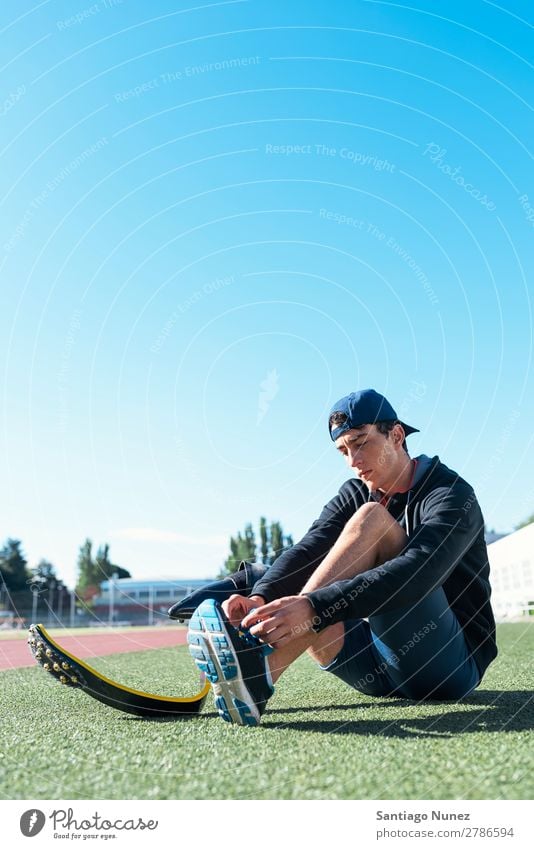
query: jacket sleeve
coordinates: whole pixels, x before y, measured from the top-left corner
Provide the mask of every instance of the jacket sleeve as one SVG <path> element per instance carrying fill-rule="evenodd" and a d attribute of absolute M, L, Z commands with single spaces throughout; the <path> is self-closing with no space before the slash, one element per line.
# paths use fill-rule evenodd
<path fill-rule="evenodd" d="M 348 619 L 366 617 L 411 605 L 421 600 L 444 582 L 474 542 L 483 525 L 482 515 L 470 487 L 453 487 L 439 487 L 429 494 L 421 506 L 421 523 L 415 529 L 401 553 L 396 557 L 351 579 L 336 582 L 306 595 L 317 613 L 315 630 L 319 631 L 331 624 Z"/>
<path fill-rule="evenodd" d="M 314 522 L 301 540 L 290 549 L 284 552 L 267 571 L 265 575 L 255 584 L 251 594 L 263 596 L 267 602 L 286 596 L 298 594 L 307 581 L 339 537 L 346 523 L 360 505 L 345 483 L 334 498 L 325 505 L 318 519 Z M 362 503 L 364 503 L 363 495 L 359 494 Z"/>

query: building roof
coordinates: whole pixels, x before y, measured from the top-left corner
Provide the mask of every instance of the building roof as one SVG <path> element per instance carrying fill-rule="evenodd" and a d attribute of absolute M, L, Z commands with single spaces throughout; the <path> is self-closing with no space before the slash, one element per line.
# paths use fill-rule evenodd
<path fill-rule="evenodd" d="M 530 556 L 534 548 L 534 522 L 500 538 L 488 545 L 488 553 L 490 557 L 500 557 L 505 554 L 508 550 L 515 550 L 524 549 Z"/>
<path fill-rule="evenodd" d="M 202 587 L 213 580 L 213 578 L 199 579 L 186 578 L 166 579 L 142 579 L 125 578 L 114 581 L 115 588 L 126 592 L 131 590 L 142 589 L 147 589 L 152 586 L 155 589 L 170 589 L 189 588 L 194 589 Z M 101 587 L 101 592 L 110 588 L 111 581 L 107 580 L 102 582 Z"/>

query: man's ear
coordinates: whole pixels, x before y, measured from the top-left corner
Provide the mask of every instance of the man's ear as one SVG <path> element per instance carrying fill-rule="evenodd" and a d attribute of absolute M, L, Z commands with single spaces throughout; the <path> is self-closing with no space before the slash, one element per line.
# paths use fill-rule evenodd
<path fill-rule="evenodd" d="M 397 423 L 394 427 L 392 432 L 395 443 L 396 444 L 402 445 L 406 437 L 405 432 L 401 424 Z"/>

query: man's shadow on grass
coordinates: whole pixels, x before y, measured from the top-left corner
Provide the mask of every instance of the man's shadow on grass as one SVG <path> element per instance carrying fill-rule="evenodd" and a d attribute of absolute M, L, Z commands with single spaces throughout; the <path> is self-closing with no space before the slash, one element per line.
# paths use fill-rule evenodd
<path fill-rule="evenodd" d="M 508 732 L 534 730 L 534 691 L 526 690 L 501 691 L 497 690 L 481 690 L 460 701 L 419 701 L 397 698 L 379 698 L 345 704 L 298 706 L 269 709 L 260 726 L 265 730 L 288 729 L 316 733 L 350 735 L 378 735 L 403 739 L 424 738 L 444 739 L 460 734 L 484 732 Z M 401 716 L 382 720 L 366 718 L 367 709 L 394 708 L 398 711 L 404 708 L 442 707 L 442 713 L 432 712 L 425 717 Z M 202 719 L 219 719 L 218 713 L 210 711 L 192 715 L 148 717 L 122 716 L 126 722 L 156 723 L 172 723 Z M 354 711 L 354 718 L 349 720 L 320 718 L 307 719 L 276 719 L 280 715 L 303 714 L 310 713 L 326 715 L 334 711 Z M 448 706 L 457 708 L 459 704 L 469 706 L 468 710 L 448 710 Z"/>
<path fill-rule="evenodd" d="M 446 738 L 460 734 L 487 732 L 514 732 L 534 729 L 534 692 L 527 690 L 502 691 L 498 690 L 485 690 L 476 692 L 459 702 L 430 701 L 426 702 L 395 698 L 371 700 L 361 703 L 306 707 L 274 708 L 267 713 L 262 725 L 265 730 L 291 729 L 306 732 L 348 735 L 378 735 L 397 738 Z M 399 716 L 382 720 L 365 718 L 366 709 L 380 707 L 401 709 L 405 707 L 442 707 L 442 713 L 429 713 L 427 717 Z M 356 714 L 352 720 L 323 718 L 286 720 L 276 720 L 278 715 L 310 712 L 327 714 L 327 712 L 353 710 Z M 469 710 L 457 710 L 459 704 L 469 706 Z M 454 706 L 456 710 L 447 710 L 447 705 Z"/>

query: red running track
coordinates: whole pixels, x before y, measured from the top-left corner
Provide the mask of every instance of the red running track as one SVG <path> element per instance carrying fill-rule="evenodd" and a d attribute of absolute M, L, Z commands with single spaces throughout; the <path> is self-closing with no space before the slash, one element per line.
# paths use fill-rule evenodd
<path fill-rule="evenodd" d="M 63 637 L 54 635 L 53 639 L 59 643 L 65 650 L 81 659 L 120 653 L 131 652 L 182 645 L 186 643 L 187 629 L 166 627 L 136 632 L 135 627 L 128 633 L 86 634 L 78 636 L 71 635 Z M 28 667 L 36 665 L 25 639 L 0 640 L 0 670 Z"/>

